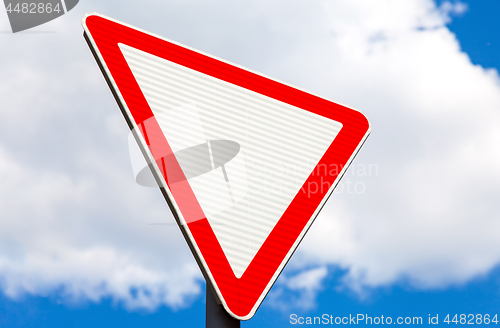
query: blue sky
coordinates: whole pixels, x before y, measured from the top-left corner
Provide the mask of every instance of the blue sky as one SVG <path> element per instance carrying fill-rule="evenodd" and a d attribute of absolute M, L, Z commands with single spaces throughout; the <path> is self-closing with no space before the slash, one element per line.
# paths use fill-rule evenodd
<path fill-rule="evenodd" d="M 2 223 L 0 251 L 8 254 L 0 262 L 2 294 L 0 298 L 0 325 L 8 327 L 143 327 L 202 327 L 204 323 L 204 287 L 180 235 L 172 229 L 151 232 L 150 222 L 172 222 L 164 219 L 166 207 L 156 191 L 134 186 L 127 162 L 125 124 L 81 37 L 80 17 L 87 11 L 96 10 L 125 21 L 361 109 L 372 121 L 374 131 L 346 178 L 365 184 L 367 192 L 359 195 L 337 193 L 304 242 L 257 313 L 244 327 L 290 327 L 289 314 L 303 316 L 366 314 L 373 316 L 422 316 L 425 324 L 429 314 L 443 319 L 447 314 L 500 314 L 500 257 L 493 251 L 499 245 L 487 241 L 498 239 L 497 170 L 475 163 L 457 164 L 462 152 L 442 158 L 447 149 L 464 147 L 465 155 L 495 164 L 497 144 L 484 141 L 479 133 L 459 144 L 460 135 L 483 130 L 483 125 L 468 118 L 474 113 L 496 122 L 497 103 L 494 72 L 473 67 L 500 69 L 500 36 L 496 14 L 500 8 L 497 1 L 462 1 L 469 9 L 457 5 L 448 11 L 441 1 L 439 15 L 417 16 L 419 33 L 397 34 L 407 26 L 397 20 L 387 29 L 378 19 L 392 10 L 399 15 L 426 7 L 394 8 L 381 6 L 380 14 L 352 14 L 359 26 L 335 15 L 343 6 L 328 9 L 337 21 L 320 24 L 318 7 L 305 14 L 301 11 L 309 5 L 300 1 L 283 11 L 279 0 L 266 7 L 247 0 L 241 8 L 218 0 L 202 9 L 220 13 L 211 19 L 193 10 L 199 3 L 171 1 L 166 8 L 149 1 L 155 13 L 139 12 L 136 4 L 114 6 L 82 1 L 71 13 L 23 35 L 0 34 L 0 40 L 10 51 L 3 52 L 3 108 L 15 109 L 1 112 L 0 150 L 4 161 L 0 170 L 22 171 L 38 189 L 31 190 L 22 178 L 6 182 L 14 192 L 36 199 L 27 203 L 38 212 L 10 205 L 25 199 L 4 193 L 2 220 L 16 223 Z M 153 290 L 166 290 L 169 297 L 139 301 L 128 295 L 136 280 Z M 412 188 L 412 176 L 423 169 L 432 185 Z M 468 79 L 479 88 L 466 97 L 455 79 Z M 100 199 L 87 192 L 96 186 L 110 195 L 121 188 L 120 197 Z M 446 28 L 453 32 L 472 63 L 468 63 L 454 47 Z M 397 226 L 378 240 L 348 223 L 368 226 L 373 235 Z M 344 32 L 348 35 L 329 49 L 321 42 Z M 374 162 L 380 170 L 367 176 L 355 170 Z M 403 38 L 437 49 L 418 53 Z M 320 231 L 341 231 L 333 244 Z M 443 72 L 433 66 L 433 58 L 440 58 L 437 64 L 452 63 Z M 99 134 L 77 134 L 80 123 Z M 146 207 L 151 208 L 150 219 L 136 223 Z M 429 61 L 422 68 L 406 72 L 408 65 Z M 355 39 L 366 32 L 371 37 L 367 45 Z M 470 153 L 469 144 L 486 149 L 483 153 Z M 303 288 L 297 282 L 309 277 L 312 283 Z M 53 76 L 65 82 L 41 83 Z M 47 188 L 38 177 L 43 175 L 51 182 Z M 34 104 L 43 109 L 42 114 L 30 111 Z M 431 104 L 447 108 L 441 115 Z M 330 61 L 342 63 L 337 66 L 320 66 Z M 13 91 L 6 86 L 24 88 L 25 92 Z M 363 11 L 361 2 L 349 9 Z M 46 188 L 59 190 L 50 198 Z M 139 204 L 122 208 L 130 199 Z M 413 62 L 400 57 L 416 54 Z M 9 29 L 3 15 L 1 30 Z M 67 253 L 51 249 L 68 246 Z M 418 77 L 429 66 L 429 76 Z M 94 262 L 103 267 L 87 270 Z M 391 92 L 401 84 L 408 82 L 408 86 Z M 463 108 L 478 105 L 471 113 Z M 167 18 L 160 23 L 160 9 Z M 73 198 L 64 195 L 69 191 L 77 195 Z M 383 53 L 392 46 L 398 51 Z M 397 196 L 386 189 L 398 189 Z M 447 41 L 449 48 L 438 48 Z M 346 222 L 333 220 L 345 216 Z M 450 83 L 451 92 L 442 86 Z M 40 167 L 30 168 L 35 161 Z M 32 219 L 40 213 L 40 221 Z M 165 263 L 155 263 L 161 257 Z"/>
<path fill-rule="evenodd" d="M 500 44 L 499 45 L 498 28 L 495 23 L 496 11 L 497 2 L 491 0 L 489 1 L 471 1 L 467 2 L 469 9 L 467 13 L 458 17 L 453 18 L 452 22 L 448 25 L 451 31 L 455 33 L 459 39 L 462 48 L 469 56 L 473 63 L 486 67 L 498 68 L 500 64 L 498 56 Z"/>

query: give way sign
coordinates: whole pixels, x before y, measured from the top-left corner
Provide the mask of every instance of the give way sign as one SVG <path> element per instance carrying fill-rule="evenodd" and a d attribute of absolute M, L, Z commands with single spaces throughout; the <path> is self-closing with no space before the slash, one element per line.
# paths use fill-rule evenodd
<path fill-rule="evenodd" d="M 370 132 L 370 125 L 365 116 L 357 111 L 228 62 L 93 12 L 82 19 L 86 39 L 152 172 L 176 219 L 205 277 L 211 284 L 219 300 L 230 315 L 239 320 L 247 320 L 253 316 Z"/>

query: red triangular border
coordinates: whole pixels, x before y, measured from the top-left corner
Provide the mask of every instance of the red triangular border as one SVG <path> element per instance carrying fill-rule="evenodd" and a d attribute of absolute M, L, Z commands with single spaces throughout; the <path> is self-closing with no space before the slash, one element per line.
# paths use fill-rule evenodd
<path fill-rule="evenodd" d="M 118 45 L 121 43 L 225 81 L 342 123 L 343 127 L 303 186 L 329 184 L 331 188 L 309 195 L 302 189 L 295 197 L 240 279 L 236 278 L 213 231 L 187 182 L 169 186 L 166 171 L 157 165 L 162 177 L 163 192 L 177 219 L 186 222 L 180 226 L 205 276 L 212 284 L 226 310 L 237 319 L 246 320 L 252 317 L 327 199 L 371 130 L 366 116 L 357 111 L 276 81 L 258 74 L 98 14 L 88 14 L 82 19 L 86 38 L 131 128 L 142 127 L 145 121 L 154 116 Z M 170 147 L 164 137 L 157 122 L 153 119 L 148 121 L 149 129 L 140 129 L 143 138 L 154 158 L 158 158 L 154 153 L 171 153 Z M 334 174 L 322 168 L 343 168 Z"/>

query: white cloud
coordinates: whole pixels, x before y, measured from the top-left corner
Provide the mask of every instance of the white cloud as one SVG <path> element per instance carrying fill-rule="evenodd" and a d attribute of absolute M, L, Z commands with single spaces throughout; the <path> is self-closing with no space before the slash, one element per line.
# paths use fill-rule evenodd
<path fill-rule="evenodd" d="M 373 122 L 373 132 L 356 163 L 360 165 L 377 164 L 379 175 L 353 176 L 347 173 L 346 178 L 365 184 L 365 194 L 337 193 L 331 200 L 302 245 L 300 256 L 342 266 L 350 271 L 345 281 L 355 288 L 392 284 L 402 279 L 422 288 L 442 287 L 464 282 L 478 275 L 484 274 L 500 262 L 498 248 L 499 208 L 494 196 L 499 192 L 500 157 L 495 150 L 499 144 L 500 115 L 498 111 L 500 104 L 498 72 L 472 65 L 466 55 L 461 53 L 458 42 L 445 26 L 445 18 L 424 26 L 414 23 L 434 16 L 435 10 L 423 1 L 411 1 L 402 6 L 418 5 L 419 10 L 399 10 L 398 20 L 381 19 L 377 9 L 367 4 L 357 17 L 340 20 L 331 17 L 333 31 L 338 31 L 321 50 L 335 55 L 331 62 L 319 62 L 309 75 L 317 77 L 322 72 L 336 72 L 332 78 L 324 76 L 320 83 L 329 80 L 334 98 L 363 110 Z M 326 6 L 339 16 L 343 17 L 336 3 Z M 296 61 L 312 56 L 306 50 Z M 371 38 L 375 34 L 385 37 Z"/>
<path fill-rule="evenodd" d="M 328 269 L 324 266 L 304 270 L 290 277 L 283 275 L 280 277 L 279 281 L 272 291 L 269 296 L 269 301 L 270 305 L 285 312 L 298 308 L 303 309 L 310 309 L 316 306 L 316 294 L 323 288 L 322 283 L 328 273 Z"/>
<path fill-rule="evenodd" d="M 69 302 L 76 302 L 88 299 L 94 301 L 109 297 L 131 309 L 140 308 L 153 309 L 164 304 L 175 308 L 184 306 L 200 292 L 201 275 L 160 193 L 135 185 L 128 158 L 127 143 L 128 129 L 83 39 L 79 13 L 73 20 L 61 18 L 40 28 L 55 33 L 2 34 L 0 40 L 3 51 L 0 55 L 3 75 L 0 79 L 0 263 L 1 288 L 8 297 L 19 298 L 24 294 L 47 295 L 56 291 Z M 159 222 L 167 225 L 150 225 Z"/>
<path fill-rule="evenodd" d="M 308 297 L 303 307 L 311 306 L 330 265 L 346 268 L 345 284 L 356 289 L 392 284 L 404 279 L 421 288 L 436 288 L 464 282 L 487 271 L 500 262 L 498 189 L 500 176 L 500 156 L 497 151 L 500 140 L 500 85 L 497 72 L 472 65 L 445 24 L 451 15 L 463 13 L 465 9 L 458 1 L 438 7 L 426 0 L 342 1 L 239 1 L 218 1 L 82 2 L 66 16 L 35 29 L 57 33 L 13 35 L 1 34 L 0 123 L 0 272 L 4 292 L 12 298 L 27 293 L 45 295 L 61 288 L 67 300 L 96 299 L 110 296 L 129 307 L 184 306 L 199 290 L 201 276 L 176 226 L 153 226 L 148 223 L 174 222 L 159 191 L 135 186 L 127 155 L 127 127 L 81 35 L 80 16 L 93 9 L 361 109 L 372 122 L 373 132 L 353 166 L 354 170 L 372 163 L 377 169 L 366 175 L 353 170 L 344 177 L 344 190 L 333 195 L 290 264 L 301 270 L 313 267 L 291 278 L 280 277 L 277 291 L 287 289 Z M 363 184 L 365 193 L 348 192 L 347 182 Z"/>
<path fill-rule="evenodd" d="M 439 7 L 439 9 L 443 16 L 444 21 L 447 23 L 451 22 L 450 14 L 451 15 L 462 15 L 466 12 L 468 11 L 468 5 L 459 1 L 452 2 L 448 1 L 444 1 Z"/>
<path fill-rule="evenodd" d="M 287 287 L 292 290 L 306 290 L 310 291 L 315 290 L 320 288 L 321 280 L 325 277 L 327 273 L 327 269 L 324 267 L 319 267 L 311 270 L 302 272 L 291 278 L 286 281 Z"/>

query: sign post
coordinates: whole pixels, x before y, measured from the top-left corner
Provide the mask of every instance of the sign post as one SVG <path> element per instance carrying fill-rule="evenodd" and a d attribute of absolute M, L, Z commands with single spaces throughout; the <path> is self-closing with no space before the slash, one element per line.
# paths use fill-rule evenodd
<path fill-rule="evenodd" d="M 220 302 L 217 302 L 209 282 L 207 280 L 206 293 L 206 328 L 240 328 L 240 320 L 234 318 L 227 313 Z"/>
<path fill-rule="evenodd" d="M 370 125 L 365 116 L 358 111 L 185 46 L 99 14 L 91 13 L 83 17 L 84 35 L 133 134 L 192 252 L 214 293 L 224 309 L 235 321 L 226 321 L 234 325 L 253 316 L 370 133 Z M 207 291 L 207 307 L 219 319 L 216 308 Z M 213 321 L 208 310 L 206 324 Z"/>

